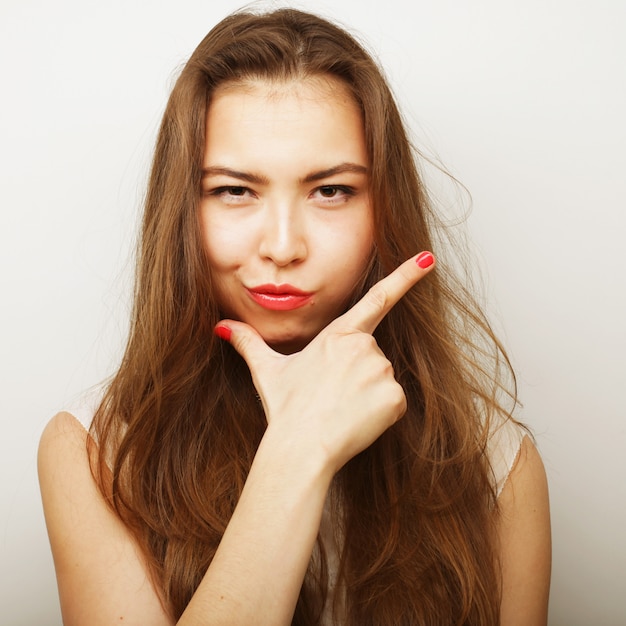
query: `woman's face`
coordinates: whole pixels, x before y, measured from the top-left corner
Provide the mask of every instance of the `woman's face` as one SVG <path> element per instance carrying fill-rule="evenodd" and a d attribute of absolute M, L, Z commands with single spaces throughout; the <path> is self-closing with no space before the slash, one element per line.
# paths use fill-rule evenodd
<path fill-rule="evenodd" d="M 284 83 L 257 81 L 221 87 L 214 93 L 208 113 L 201 201 L 201 226 L 218 302 L 224 316 L 248 323 L 275 349 L 287 353 L 301 349 L 324 327 L 343 312 L 368 263 L 373 243 L 373 220 L 368 189 L 368 161 L 360 111 L 344 85 L 332 78 L 312 78 Z"/>

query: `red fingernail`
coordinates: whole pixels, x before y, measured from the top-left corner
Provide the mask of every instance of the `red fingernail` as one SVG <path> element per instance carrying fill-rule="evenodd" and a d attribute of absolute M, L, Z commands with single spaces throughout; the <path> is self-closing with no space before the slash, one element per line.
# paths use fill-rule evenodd
<path fill-rule="evenodd" d="M 219 325 L 214 328 L 214 334 L 220 338 L 226 341 L 230 341 L 232 333 L 231 329 L 226 326 Z"/>
<path fill-rule="evenodd" d="M 417 256 L 416 261 L 418 266 L 423 269 L 430 267 L 434 262 L 434 256 L 429 252 L 422 252 Z"/>

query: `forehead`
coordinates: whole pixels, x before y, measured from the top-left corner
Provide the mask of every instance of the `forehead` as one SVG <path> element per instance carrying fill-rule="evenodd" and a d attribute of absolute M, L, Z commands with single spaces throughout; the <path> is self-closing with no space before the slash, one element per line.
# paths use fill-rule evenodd
<path fill-rule="evenodd" d="M 333 77 L 316 77 L 286 81 L 251 80 L 223 85 L 212 96 L 207 117 L 204 165 L 233 165 L 253 168 L 279 166 L 284 171 L 290 168 L 328 167 L 343 162 L 354 162 L 367 166 L 367 159 L 361 111 L 346 85 Z"/>

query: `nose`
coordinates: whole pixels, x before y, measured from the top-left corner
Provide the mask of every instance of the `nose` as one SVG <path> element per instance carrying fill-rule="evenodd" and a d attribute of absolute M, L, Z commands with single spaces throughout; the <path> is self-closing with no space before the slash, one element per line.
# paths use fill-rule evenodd
<path fill-rule="evenodd" d="M 264 214 L 263 229 L 259 247 L 259 252 L 262 257 L 271 261 L 278 266 L 283 267 L 303 260 L 307 254 L 307 250 L 305 216 L 296 203 L 281 202 L 269 203 L 264 208 Z"/>

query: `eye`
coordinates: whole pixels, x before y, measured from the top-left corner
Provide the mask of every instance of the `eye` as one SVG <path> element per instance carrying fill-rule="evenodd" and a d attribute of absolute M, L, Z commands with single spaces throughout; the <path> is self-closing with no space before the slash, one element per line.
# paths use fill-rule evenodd
<path fill-rule="evenodd" d="M 205 191 L 206 196 L 214 197 L 219 199 L 228 204 L 237 204 L 245 201 L 253 197 L 253 193 L 249 188 L 242 186 L 222 186 Z"/>
<path fill-rule="evenodd" d="M 231 186 L 227 187 L 222 187 L 216 190 L 215 191 L 215 195 L 228 195 L 235 196 L 239 197 L 244 196 L 247 190 L 245 187 L 239 186 Z"/>
<path fill-rule="evenodd" d="M 343 185 L 324 185 L 317 188 L 313 193 L 313 195 L 318 197 L 321 201 L 331 201 L 331 203 L 343 202 L 347 201 L 349 197 L 355 195 L 355 190 L 351 187 Z"/>
<path fill-rule="evenodd" d="M 335 196 L 338 192 L 339 190 L 337 186 L 322 186 L 324 187 L 320 187 L 320 192 L 323 197 L 327 198 L 331 198 Z"/>

